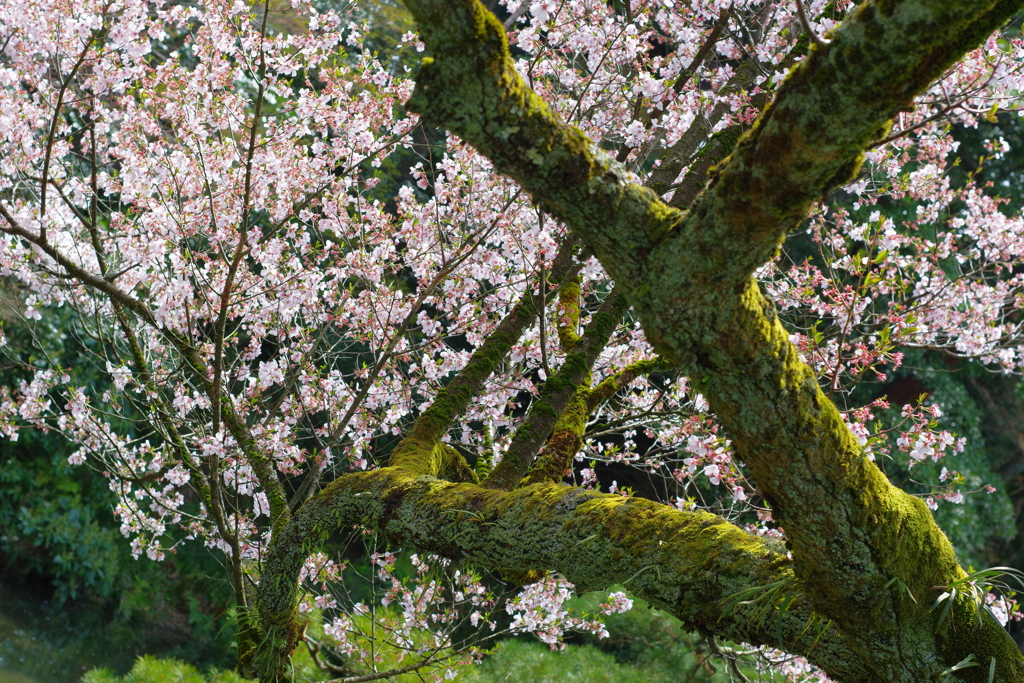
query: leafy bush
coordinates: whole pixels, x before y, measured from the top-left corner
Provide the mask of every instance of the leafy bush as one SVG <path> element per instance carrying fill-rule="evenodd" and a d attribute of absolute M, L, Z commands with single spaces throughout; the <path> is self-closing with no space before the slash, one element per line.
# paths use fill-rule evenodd
<path fill-rule="evenodd" d="M 679 621 L 666 613 L 652 609 L 642 600 L 634 598 L 634 608 L 623 613 L 614 613 L 603 618 L 609 635 L 601 639 L 591 634 L 576 634 L 563 650 L 551 650 L 548 646 L 534 640 L 514 639 L 503 641 L 494 655 L 489 657 L 478 667 L 463 667 L 458 674 L 475 683 L 575 683 L 677 683 L 682 680 L 692 683 L 718 683 L 730 680 L 719 661 L 710 657 L 700 638 L 686 632 Z M 608 592 L 592 592 L 572 600 L 571 607 L 579 612 L 596 613 L 600 604 L 607 601 Z"/>
<path fill-rule="evenodd" d="M 60 433 L 27 428 L 18 430 L 17 439 L 0 438 L 0 561 L 11 571 L 4 581 L 36 587 L 48 584 L 53 592 L 42 597 L 58 606 L 74 600 L 78 605 L 67 610 L 83 640 L 118 643 L 117 656 L 103 663 L 125 666 L 138 652 L 158 652 L 208 664 L 223 664 L 230 660 L 231 631 L 214 618 L 225 612 L 232 596 L 225 582 L 208 578 L 223 575 L 220 564 L 207 549 L 193 543 L 174 550 L 161 564 L 133 559 L 111 511 L 116 499 L 109 487 L 109 480 L 87 467 L 72 467 L 67 459 L 77 448 Z M 0 284 L 0 321 L 4 343 L 0 349 L 0 384 L 16 392 L 21 382 L 31 376 L 30 369 L 46 361 L 54 364 L 87 388 L 89 395 L 100 395 L 109 387 L 109 379 L 98 370 L 103 348 L 68 311 L 31 326 L 23 318 L 22 292 L 8 282 Z"/>
<path fill-rule="evenodd" d="M 90 671 L 81 679 L 81 683 L 245 683 L 245 679 L 233 672 L 213 669 L 204 674 L 188 664 L 176 659 L 161 659 L 147 655 L 139 658 L 129 673 L 120 678 L 108 669 L 95 669 Z"/>
<path fill-rule="evenodd" d="M 73 599 L 85 594 L 106 598 L 113 596 L 118 588 L 124 543 L 112 519 L 104 519 L 103 511 L 110 506 L 111 497 L 105 486 L 100 490 L 89 471 L 72 471 L 66 459 L 70 450 L 60 437 L 26 431 L 18 442 L 0 441 L 0 551 L 24 573 L 36 573 L 50 578 L 58 601 Z"/>
<path fill-rule="evenodd" d="M 432 632 L 421 628 L 404 629 L 400 610 L 379 606 L 372 612 L 346 616 L 343 620 L 344 643 L 342 649 L 333 645 L 337 640 L 325 636 L 323 614 L 314 610 L 307 626 L 306 639 L 318 653 L 319 661 L 331 668 L 329 674 L 319 669 L 309 654 L 307 646 L 298 648 L 292 661 L 296 681 L 310 681 L 331 678 L 358 676 L 404 668 L 423 660 L 426 655 L 430 655 L 427 665 L 417 670 L 388 677 L 393 683 L 419 683 L 428 678 L 427 672 L 444 674 L 451 670 L 459 670 L 461 674 L 467 655 L 461 655 L 437 640 Z"/>
<path fill-rule="evenodd" d="M 723 683 L 729 680 L 723 673 L 711 673 L 711 663 L 697 657 L 692 650 L 672 648 L 662 651 L 652 649 L 644 651 L 647 657 L 632 664 L 622 663 L 615 656 L 592 645 L 569 645 L 563 650 L 551 650 L 541 642 L 513 639 L 504 642 L 495 655 L 486 659 L 479 667 L 466 666 L 459 671 L 459 678 L 476 683 L 677 683 L 681 680 L 689 680 L 694 683 Z"/>

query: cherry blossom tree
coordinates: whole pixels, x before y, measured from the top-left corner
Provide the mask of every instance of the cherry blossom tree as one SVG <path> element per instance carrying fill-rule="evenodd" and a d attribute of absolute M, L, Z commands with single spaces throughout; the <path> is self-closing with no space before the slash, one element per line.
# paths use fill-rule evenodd
<path fill-rule="evenodd" d="M 415 24 L 383 52 L 362 10 L 296 2 L 285 16 L 271 3 L 6 0 L 0 18 L 0 261 L 26 319 L 43 324 L 54 307 L 69 307 L 108 386 L 89 385 L 47 358 L 24 359 L 25 380 L 2 394 L 3 432 L 13 440 L 24 427 L 59 430 L 81 447 L 71 459 L 107 476 L 134 552 L 158 560 L 179 542 L 202 542 L 223 552 L 239 608 L 239 667 L 265 681 L 290 679 L 289 657 L 302 641 L 316 654 L 328 646 L 375 666 L 376 653 L 357 634 L 372 606 L 338 599 L 344 567 L 321 551 L 329 540 L 354 528 L 418 552 L 411 578 L 400 577 L 387 550 L 371 556 L 387 612 L 378 621 L 410 663 L 347 680 L 369 680 L 479 656 L 454 644 L 455 624 L 493 629 L 498 611 L 555 646 L 565 628 L 601 631 L 600 621 L 567 614 L 566 596 L 620 583 L 705 636 L 752 644 L 795 676 L 841 681 L 1020 680 L 1024 659 L 999 624 L 1012 616 L 998 571 L 965 572 L 928 508 L 963 499 L 949 471 L 916 496 L 890 484 L 883 469 L 954 458 L 962 444 L 941 426 L 939 406 L 908 404 L 893 425 L 879 425 L 884 398 L 858 404 L 851 390 L 898 367 L 906 348 L 934 348 L 1012 373 L 1024 366 L 1019 313 L 1024 225 L 988 187 L 948 180 L 956 146 L 948 130 L 1013 106 L 1021 88 L 1024 43 L 1004 27 L 1021 2 L 910 0 L 855 3 L 553 0 L 483 4 L 476 0 L 406 0 Z M 663 502 L 600 487 L 593 462 L 635 466 L 656 483 Z M 488 591 L 477 572 L 492 571 L 525 588 L 506 603 Z M 322 642 L 304 630 L 316 612 L 324 619 Z M 628 597 L 613 593 L 602 611 L 628 610 Z"/>

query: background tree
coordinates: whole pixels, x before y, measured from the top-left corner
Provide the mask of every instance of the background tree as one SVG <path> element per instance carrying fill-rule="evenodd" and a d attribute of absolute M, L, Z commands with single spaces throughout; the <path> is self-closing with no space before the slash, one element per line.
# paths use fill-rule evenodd
<path fill-rule="evenodd" d="M 1012 35 L 989 37 L 1018 9 L 1014 3 L 840 3 L 824 6 L 541 2 L 507 8 L 505 26 L 475 0 L 452 3 L 409 1 L 427 51 L 410 32 L 395 55 L 374 54 L 359 26 L 304 6 L 302 23 L 269 21 L 275 8 L 211 3 L 198 7 L 41 3 L 3 19 L 5 125 L 2 142 L 4 267 L 28 289 L 25 317 L 70 305 L 113 387 L 96 397 L 59 364 L 47 363 L 6 396 L 7 435 L 17 436 L 16 421 L 62 431 L 82 448 L 69 458 L 106 472 L 134 551 L 158 559 L 174 546 L 173 526 L 224 551 L 241 620 L 239 659 L 264 680 L 289 678 L 288 659 L 304 635 L 299 605 L 326 610 L 325 636 L 354 651 L 358 603 L 347 613 L 331 594 L 300 596 L 339 578 L 339 568 L 316 550 L 337 532 L 357 525 L 454 562 L 444 583 L 425 570 L 403 584 L 388 553 L 374 555 L 375 571 L 401 609 L 389 628 L 417 657 L 401 671 L 449 660 L 457 613 L 486 626 L 499 605 L 468 568 L 486 568 L 529 586 L 507 606 L 516 627 L 553 641 L 573 622 L 562 607 L 571 581 L 580 592 L 620 582 L 702 633 L 801 654 L 838 681 L 1015 680 L 1024 660 L 984 605 L 993 573 L 965 573 L 924 502 L 962 498 L 955 476 L 917 498 L 891 485 L 876 462 L 906 472 L 963 446 L 934 423 L 939 407 L 907 405 L 894 425 L 875 427 L 883 402 L 856 403 L 853 388 L 901 361 L 900 347 L 929 346 L 1015 370 L 1018 364 L 1019 223 L 973 183 L 948 189 L 946 117 L 988 115 L 1017 91 L 1020 44 Z M 559 484 L 577 458 L 629 462 L 644 468 L 671 505 L 593 490 L 594 468 L 578 468 L 583 488 Z M 845 185 L 851 206 L 820 204 L 810 218 L 812 258 L 774 258 L 823 195 Z M 411 628 L 433 628 L 430 643 L 415 643 Z M 415 93 L 406 66 L 420 59 Z"/>

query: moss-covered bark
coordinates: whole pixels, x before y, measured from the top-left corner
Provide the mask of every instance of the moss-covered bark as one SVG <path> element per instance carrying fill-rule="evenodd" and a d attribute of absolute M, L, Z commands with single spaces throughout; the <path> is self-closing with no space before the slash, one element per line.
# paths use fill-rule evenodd
<path fill-rule="evenodd" d="M 358 523 L 382 530 L 397 543 L 498 570 L 514 577 L 535 574 L 557 569 L 582 590 L 598 589 L 625 582 L 630 590 L 682 619 L 688 626 L 736 640 L 779 646 L 779 633 L 788 650 L 825 659 L 838 671 L 855 671 L 860 664 L 834 628 L 819 634 L 809 603 L 795 579 L 783 544 L 750 534 L 705 512 L 684 512 L 646 500 L 592 492 L 555 484 L 535 484 L 508 493 L 467 483 L 457 484 L 392 467 L 340 478 L 299 510 L 267 555 L 260 590 L 260 615 L 268 641 L 278 643 L 278 653 L 258 663 L 284 662 L 280 655 L 296 645 L 299 635 L 295 607 L 298 574 L 305 558 L 333 533 Z M 784 613 L 757 614 L 756 606 L 738 605 L 731 598 L 744 590 L 785 582 L 796 602 Z M 274 680 L 274 668 L 263 668 L 260 680 Z M 279 620 L 281 628 L 269 630 L 269 619 Z"/>
<path fill-rule="evenodd" d="M 522 82 L 512 64 L 501 24 L 475 0 L 407 0 L 428 50 L 409 106 L 432 124 L 449 128 L 479 149 L 592 248 L 638 312 L 648 339 L 669 362 L 704 382 L 704 394 L 786 531 L 793 564 L 780 549 L 707 515 L 541 483 L 510 492 L 437 480 L 451 454 L 441 443 L 440 423 L 425 426 L 386 470 L 343 477 L 308 502 L 273 540 L 259 590 L 264 679 L 273 680 L 296 641 L 295 581 L 305 553 L 339 526 L 361 523 L 381 529 L 398 542 L 511 572 L 557 569 L 585 590 L 628 579 L 630 588 L 699 629 L 748 642 L 767 643 L 807 656 L 839 681 L 930 681 L 971 654 L 982 665 L 955 671 L 941 680 L 984 681 L 994 658 L 996 681 L 1024 681 L 1024 658 L 988 615 L 976 626 L 977 606 L 960 599 L 946 624 L 930 608 L 939 590 L 964 576 L 950 546 L 922 502 L 895 489 L 866 457 L 796 351 L 752 276 L 824 192 L 855 174 L 864 149 L 887 130 L 889 119 L 956 60 L 1019 9 L 1022 0 L 958 2 L 940 0 L 864 2 L 830 39 L 794 68 L 774 100 L 686 212 L 667 206 L 650 190 L 630 183 L 621 168 L 577 130 L 565 124 Z M 805 598 L 782 618 L 783 643 L 741 605 L 728 614 L 723 608 L 732 594 L 780 581 Z M 818 639 L 806 628 L 811 607 L 834 625 Z"/>
<path fill-rule="evenodd" d="M 545 382 L 538 400 L 532 405 L 526 418 L 517 429 L 502 460 L 487 479 L 486 485 L 506 490 L 514 489 L 524 476 L 556 424 L 579 391 L 590 386 L 592 366 L 607 343 L 628 307 L 628 299 L 617 290 L 611 293 L 594 316 L 583 335 L 573 343 L 573 349 L 556 373 Z"/>
<path fill-rule="evenodd" d="M 883 589 L 895 577 L 921 596 L 961 576 L 951 549 L 923 505 L 891 487 L 879 470 L 863 457 L 835 407 L 822 395 L 811 371 L 800 363 L 772 309 L 750 275 L 772 256 L 786 232 L 798 225 L 813 201 L 858 170 L 861 151 L 886 131 L 890 119 L 933 79 L 1017 10 L 1019 2 L 951 3 L 920 1 L 864 3 L 824 48 L 816 48 L 793 70 L 772 103 L 686 214 L 667 207 L 645 190 L 625 182 L 616 167 L 575 130 L 559 121 L 513 72 L 499 27 L 475 2 L 459 2 L 461 15 L 428 0 L 409 0 L 432 56 L 410 105 L 435 124 L 447 126 L 479 148 L 582 237 L 617 281 L 632 283 L 631 299 L 651 343 L 687 373 L 708 379 L 706 396 L 788 533 L 799 576 L 807 582 L 816 607 L 850 634 L 873 634 L 861 648 L 867 665 L 883 680 L 917 680 L 940 664 L 905 652 L 908 647 L 924 653 L 919 631 L 906 622 L 920 619 Z M 468 87 L 455 84 L 454 74 L 480 73 Z"/>
<path fill-rule="evenodd" d="M 443 389 L 438 393 L 433 402 L 416 421 L 409 433 L 392 452 L 390 464 L 414 472 L 437 474 L 443 457 L 437 449 L 453 420 L 466 411 L 470 401 L 480 393 L 487 379 L 504 359 L 526 328 L 533 323 L 539 313 L 531 295 L 527 292 L 476 350 L 463 370 Z M 560 249 L 552 264 L 550 276 L 558 284 L 562 279 L 574 277 L 580 266 L 573 258 L 575 242 L 569 239 Z"/>
<path fill-rule="evenodd" d="M 671 364 L 661 358 L 641 360 L 629 365 L 620 371 L 603 380 L 590 392 L 587 398 L 588 410 L 592 412 L 604 402 L 610 399 L 619 391 L 642 375 L 671 370 Z"/>

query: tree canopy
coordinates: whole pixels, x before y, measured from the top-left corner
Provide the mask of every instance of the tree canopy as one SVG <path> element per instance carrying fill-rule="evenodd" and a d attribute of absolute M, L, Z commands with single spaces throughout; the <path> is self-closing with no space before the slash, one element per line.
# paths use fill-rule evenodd
<path fill-rule="evenodd" d="M 1002 585 L 999 571 L 966 571 L 928 508 L 963 500 L 955 471 L 909 491 L 889 479 L 951 457 L 965 445 L 939 424 L 940 406 L 856 393 L 899 366 L 908 349 L 932 349 L 1013 374 L 1024 365 L 1019 329 L 1024 223 L 973 171 L 952 185 L 952 119 L 968 125 L 1016 103 L 1024 48 L 1011 23 L 1021 2 L 910 0 L 823 3 L 527 2 L 486 7 L 478 0 L 405 0 L 415 26 L 386 52 L 369 24 L 323 5 L 298 3 L 283 21 L 272 5 L 37 1 L 1 18 L 4 116 L 0 125 L 0 263 L 24 296 L 17 313 L 42 323 L 54 308 L 69 307 L 100 380 L 45 357 L 22 360 L 25 381 L 3 390 L 4 434 L 16 439 L 21 425 L 60 431 L 81 447 L 69 460 L 101 470 L 118 498 L 117 514 L 136 554 L 158 559 L 177 543 L 199 539 L 223 551 L 240 616 L 239 668 L 263 681 L 289 680 L 291 653 L 306 639 L 305 614 L 320 609 L 326 638 L 350 652 L 365 605 L 340 606 L 329 590 L 344 570 L 320 551 L 354 526 L 421 553 L 412 587 L 394 579 L 394 555 L 372 555 L 399 635 L 416 657 L 391 672 L 415 671 L 452 644 L 456 614 L 483 628 L 497 605 L 473 570 L 492 571 L 526 588 L 506 607 L 514 626 L 555 643 L 563 627 L 601 628 L 559 612 L 566 594 L 621 585 L 705 636 L 785 650 L 836 681 L 1021 680 L 1024 658 L 999 622 L 1012 605 L 989 589 Z M 654 482 L 650 496 L 605 492 L 590 461 L 636 466 Z M 436 562 L 449 568 L 445 584 L 426 567 Z M 412 628 L 433 632 L 430 644 L 414 641 Z M 1007 151 L 997 138 L 985 143 L 994 158 Z M 616 594 L 603 611 L 629 608 Z"/>

